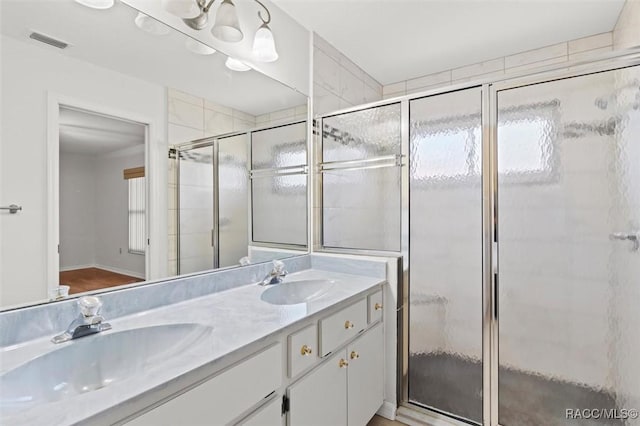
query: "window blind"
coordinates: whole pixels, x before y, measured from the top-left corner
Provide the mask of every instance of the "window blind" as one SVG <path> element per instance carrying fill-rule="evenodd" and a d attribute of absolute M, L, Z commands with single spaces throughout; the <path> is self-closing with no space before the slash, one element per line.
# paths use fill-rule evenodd
<path fill-rule="evenodd" d="M 146 236 L 145 216 L 146 212 L 145 181 L 145 177 L 128 178 L 128 193 L 129 197 L 128 206 L 128 217 L 129 235 L 128 252 L 136 254 L 144 254 L 146 246 Z"/>

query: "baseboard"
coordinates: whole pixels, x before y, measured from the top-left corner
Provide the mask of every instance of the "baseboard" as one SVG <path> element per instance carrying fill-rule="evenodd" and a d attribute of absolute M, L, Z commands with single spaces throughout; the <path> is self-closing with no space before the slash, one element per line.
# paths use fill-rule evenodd
<path fill-rule="evenodd" d="M 130 276 L 141 279 L 146 279 L 144 273 L 117 268 L 115 267 L 96 264 L 94 267 L 108 271 L 116 273 Z"/>
<path fill-rule="evenodd" d="M 95 264 L 86 264 L 84 265 L 77 265 L 62 267 L 59 268 L 59 272 L 65 272 L 80 269 L 84 269 L 89 268 L 96 267 Z"/>
<path fill-rule="evenodd" d="M 382 405 L 379 409 L 376 414 L 389 420 L 396 420 L 396 404 L 386 401 L 384 401 Z"/>
<path fill-rule="evenodd" d="M 99 264 L 93 264 L 81 265 L 77 265 L 64 267 L 60 267 L 59 272 L 65 272 L 80 269 L 92 268 L 96 268 L 124 275 L 126 275 L 141 279 L 146 279 L 144 273 L 137 272 Z"/>

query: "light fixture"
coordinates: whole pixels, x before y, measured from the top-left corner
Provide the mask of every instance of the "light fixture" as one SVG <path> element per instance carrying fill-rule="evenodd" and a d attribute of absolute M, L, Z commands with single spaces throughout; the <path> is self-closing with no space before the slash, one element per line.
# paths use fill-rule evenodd
<path fill-rule="evenodd" d="M 111 8 L 114 4 L 114 0 L 74 0 L 78 3 L 84 6 L 96 9 L 107 9 Z"/>
<path fill-rule="evenodd" d="M 158 36 L 170 34 L 170 30 L 167 26 L 155 19 L 141 12 L 139 12 L 134 21 L 137 27 L 146 32 L 150 34 Z"/>
<path fill-rule="evenodd" d="M 212 35 L 221 41 L 230 42 L 238 42 L 243 39 L 244 35 L 240 28 L 238 17 L 236 11 L 235 6 L 231 0 L 223 0 L 216 14 L 215 23 L 211 30 Z"/>
<path fill-rule="evenodd" d="M 247 71 L 251 69 L 252 68 L 240 60 L 230 57 L 228 57 L 225 63 L 226 67 L 234 71 L 237 71 L 242 72 Z"/>
<path fill-rule="evenodd" d="M 186 19 L 194 18 L 198 16 L 201 12 L 199 5 L 195 0 L 162 0 L 162 5 L 165 10 L 181 18 Z"/>
<path fill-rule="evenodd" d="M 216 0 L 162 0 L 162 4 L 165 10 L 181 18 L 186 25 L 195 30 L 203 30 L 208 27 L 209 19 L 208 13 Z M 240 42 L 245 37 L 241 28 L 235 4 L 230 0 L 220 0 L 221 2 L 215 16 L 215 21 L 210 31 L 214 38 L 224 42 L 233 43 Z M 266 13 L 266 19 L 262 16 L 262 11 L 258 11 L 258 16 L 262 23 L 255 34 L 252 46 L 252 56 L 254 60 L 264 62 L 272 62 L 277 60 L 279 56 L 276 47 L 273 33 L 269 25 L 271 21 L 271 15 L 269 9 L 259 0 L 254 0 Z"/>
<path fill-rule="evenodd" d="M 258 29 L 254 37 L 252 52 L 254 59 L 263 62 L 275 62 L 278 58 L 278 54 L 276 50 L 274 38 L 271 30 L 268 25 L 272 19 L 269 10 L 258 0 L 254 0 L 258 3 L 266 10 L 267 15 L 267 19 L 264 19 L 260 11 L 258 11 L 258 16 L 262 22 L 262 24 Z"/>
<path fill-rule="evenodd" d="M 192 52 L 196 54 L 203 55 L 210 55 L 216 53 L 216 50 L 188 36 L 185 42 L 185 47 Z"/>

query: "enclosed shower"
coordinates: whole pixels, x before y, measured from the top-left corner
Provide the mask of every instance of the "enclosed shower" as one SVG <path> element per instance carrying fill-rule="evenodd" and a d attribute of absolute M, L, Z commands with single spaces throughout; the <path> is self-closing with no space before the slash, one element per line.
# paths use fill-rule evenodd
<path fill-rule="evenodd" d="M 511 426 L 570 425 L 640 425 L 632 410 L 640 409 L 640 119 L 640 60 L 626 57 L 497 82 L 464 85 L 320 116 L 319 159 L 322 223 L 319 232 L 323 249 L 403 254 L 408 282 L 408 304 L 399 307 L 407 338 L 399 355 L 401 403 L 416 411 L 462 423 Z"/>
<path fill-rule="evenodd" d="M 307 149 L 306 120 L 226 134 L 177 145 L 173 151 L 177 162 L 177 218 L 177 242 L 176 247 L 177 273 L 182 274 L 263 261 L 286 256 L 298 250 L 305 251 L 307 242 Z"/>

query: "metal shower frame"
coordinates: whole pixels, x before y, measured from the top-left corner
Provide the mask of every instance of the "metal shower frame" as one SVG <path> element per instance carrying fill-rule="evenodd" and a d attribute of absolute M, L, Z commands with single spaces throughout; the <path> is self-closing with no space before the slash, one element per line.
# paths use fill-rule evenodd
<path fill-rule="evenodd" d="M 482 305 L 483 425 L 498 426 L 498 329 L 499 325 L 497 299 L 499 249 L 498 244 L 497 203 L 498 199 L 497 172 L 497 96 L 499 91 L 545 82 L 640 65 L 640 48 L 597 54 L 589 58 L 536 68 L 499 77 L 484 78 L 366 104 L 315 116 L 313 146 L 309 147 L 314 151 L 313 176 L 314 205 L 310 206 L 314 211 L 312 252 L 389 256 L 403 256 L 402 279 L 399 283 L 397 307 L 398 317 L 398 347 L 403 349 L 397 353 L 397 399 L 399 415 L 412 421 L 436 421 L 441 420 L 460 425 L 476 424 L 412 404 L 408 402 L 408 363 L 409 357 L 408 334 L 409 316 L 408 289 L 410 269 L 409 260 L 409 154 L 410 142 L 409 127 L 410 123 L 409 104 L 412 100 L 473 88 L 481 88 L 482 137 Z M 401 250 L 397 252 L 324 247 L 322 241 L 323 232 L 322 177 L 322 127 L 324 119 L 332 116 L 400 103 L 401 113 L 401 154 L 406 160 L 402 166 L 401 181 Z"/>
<path fill-rule="evenodd" d="M 309 251 L 309 240 L 306 246 L 294 244 L 274 243 L 267 243 L 253 240 L 253 223 L 252 186 L 251 181 L 255 174 L 261 176 L 280 176 L 298 174 L 307 175 L 307 188 L 309 188 L 309 179 L 308 166 L 296 166 L 285 168 L 292 170 L 279 171 L 283 169 L 251 170 L 252 158 L 252 133 L 305 122 L 307 120 L 294 120 L 289 122 L 252 128 L 247 130 L 235 131 L 178 144 L 172 146 L 169 150 L 169 157 L 175 154 L 176 167 L 175 171 L 176 193 L 176 250 L 177 274 L 180 275 L 180 161 L 179 157 L 180 153 L 194 149 L 208 147 L 212 147 L 213 153 L 213 198 L 214 202 L 213 211 L 213 218 L 214 226 L 211 237 L 214 254 L 214 270 L 219 268 L 219 209 L 219 190 L 218 186 L 219 172 L 219 141 L 228 138 L 243 135 L 247 135 L 247 161 L 248 167 L 247 171 L 249 179 L 248 190 L 248 215 L 247 224 L 249 232 L 249 244 L 256 247 L 263 247 L 290 250 L 304 250 Z M 309 223 L 309 208 L 307 205 L 307 212 L 306 223 Z"/>

